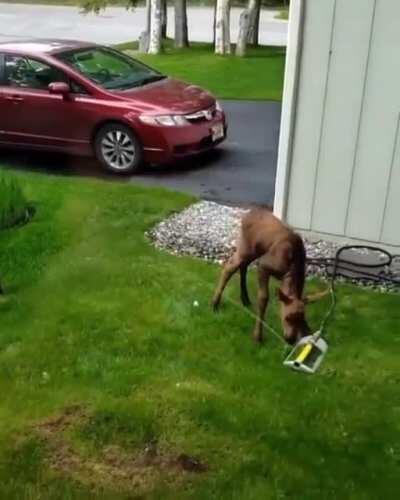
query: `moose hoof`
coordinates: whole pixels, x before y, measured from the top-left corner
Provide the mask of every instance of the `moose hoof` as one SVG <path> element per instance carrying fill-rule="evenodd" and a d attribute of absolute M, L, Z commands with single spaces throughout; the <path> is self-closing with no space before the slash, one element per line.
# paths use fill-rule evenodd
<path fill-rule="evenodd" d="M 246 307 L 251 307 L 251 302 L 249 298 L 247 297 L 242 297 L 242 304 Z"/>
<path fill-rule="evenodd" d="M 213 300 L 212 303 L 212 308 L 214 312 L 219 312 L 220 304 L 220 300 Z"/>

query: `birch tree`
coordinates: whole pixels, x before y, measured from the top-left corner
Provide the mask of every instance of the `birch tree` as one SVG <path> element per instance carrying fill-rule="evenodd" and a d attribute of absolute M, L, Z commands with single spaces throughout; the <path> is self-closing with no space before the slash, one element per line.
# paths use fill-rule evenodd
<path fill-rule="evenodd" d="M 161 0 L 150 0 L 151 4 L 150 29 L 150 33 L 149 46 L 148 53 L 153 54 L 159 54 L 161 51 L 162 17 L 161 10 Z"/>
<path fill-rule="evenodd" d="M 151 14 L 151 0 L 146 0 L 145 6 L 146 12 L 146 21 L 145 30 L 140 34 L 139 39 L 139 52 L 143 53 L 147 53 L 149 49 L 150 28 Z"/>
<path fill-rule="evenodd" d="M 150 33 L 151 15 L 151 0 L 146 0 L 145 9 L 146 7 L 146 32 L 149 33 Z"/>
<path fill-rule="evenodd" d="M 249 0 L 248 6 L 242 13 L 240 17 L 240 22 L 239 33 L 236 48 L 236 55 L 241 56 L 245 56 L 246 54 L 247 43 L 248 43 L 250 31 L 252 27 L 251 23 L 253 23 L 253 29 L 257 14 L 257 4 L 260 0 Z"/>
<path fill-rule="evenodd" d="M 239 30 L 237 42 L 236 47 L 236 55 L 242 57 L 246 55 L 246 51 L 250 22 L 250 13 L 248 9 L 244 9 L 240 16 L 239 23 Z"/>
<path fill-rule="evenodd" d="M 260 18 L 261 4 L 261 0 L 255 0 L 253 7 L 254 8 L 250 8 L 250 1 L 249 4 L 250 15 L 249 22 L 249 27 L 247 41 L 250 44 L 254 46 L 258 46 L 259 42 L 259 28 Z"/>
<path fill-rule="evenodd" d="M 167 22 L 168 18 L 167 9 L 167 0 L 161 0 L 161 5 L 162 27 L 162 31 L 161 35 L 163 39 L 167 38 Z"/>
<path fill-rule="evenodd" d="M 187 0 L 175 0 L 175 47 L 180 48 L 187 47 L 189 46 L 188 35 L 187 10 Z"/>
<path fill-rule="evenodd" d="M 229 54 L 231 53 L 230 32 L 230 0 L 216 0 L 217 3 L 216 8 L 216 15 L 215 38 L 215 53 L 222 55 Z"/>
<path fill-rule="evenodd" d="M 213 10 L 213 46 L 215 50 L 216 36 L 216 20 L 217 4 L 216 0 L 214 1 Z"/>

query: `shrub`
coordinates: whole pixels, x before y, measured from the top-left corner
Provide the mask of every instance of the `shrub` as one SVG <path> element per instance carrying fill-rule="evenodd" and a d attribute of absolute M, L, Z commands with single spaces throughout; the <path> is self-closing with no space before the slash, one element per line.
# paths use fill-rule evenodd
<path fill-rule="evenodd" d="M 29 215 L 29 209 L 27 201 L 17 180 L 0 174 L 0 230 L 11 227 L 26 220 Z"/>

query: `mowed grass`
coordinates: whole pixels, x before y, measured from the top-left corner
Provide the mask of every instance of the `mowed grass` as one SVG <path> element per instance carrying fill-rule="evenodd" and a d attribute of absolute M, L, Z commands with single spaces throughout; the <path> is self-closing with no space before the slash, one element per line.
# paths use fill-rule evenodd
<path fill-rule="evenodd" d="M 137 43 L 123 44 L 116 47 L 125 50 L 134 57 L 168 75 L 200 86 L 210 91 L 220 98 L 233 99 L 274 100 L 278 101 L 282 99 L 285 52 L 284 48 L 263 46 L 256 48 L 249 48 L 247 57 L 241 58 L 234 56 L 218 56 L 214 54 L 211 44 L 201 43 L 193 43 L 189 49 L 174 49 L 170 41 L 164 41 L 164 54 L 156 55 L 139 54 L 135 51 Z"/>
<path fill-rule="evenodd" d="M 370 293 L 350 287 L 340 287 L 336 317 L 329 330 L 330 350 L 318 376 L 303 376 L 282 367 L 283 346 L 270 335 L 264 347 L 255 347 L 248 337 L 254 322 L 242 309 L 226 302 L 218 316 L 212 313 L 208 304 L 219 268 L 195 259 L 173 257 L 153 248 L 144 236 L 146 230 L 172 212 L 181 209 L 193 200 L 184 195 L 127 184 L 29 174 L 17 175 L 28 197 L 37 208 L 35 219 L 24 227 L 0 232 L 0 275 L 8 294 L 0 303 L 0 499 L 126 498 L 258 499 L 397 499 L 400 486 L 400 377 L 399 296 Z M 172 464 L 165 468 L 156 460 L 134 462 L 151 447 L 162 457 L 177 457 L 184 452 L 208 467 L 204 473 L 184 472 Z M 310 321 L 316 327 L 327 305 L 326 301 L 310 307 Z M 276 306 L 272 300 L 269 323 L 279 329 Z M 226 290 L 229 297 L 238 299 L 237 281 Z M 310 290 L 322 287 L 320 283 L 309 283 Z M 254 297 L 254 275 L 250 286 Z"/>
<path fill-rule="evenodd" d="M 7 177 L 3 177 L 0 171 L 0 230 L 2 229 L 11 227 L 23 221 L 27 217 L 28 205 L 23 193 L 15 179 L 8 179 Z"/>

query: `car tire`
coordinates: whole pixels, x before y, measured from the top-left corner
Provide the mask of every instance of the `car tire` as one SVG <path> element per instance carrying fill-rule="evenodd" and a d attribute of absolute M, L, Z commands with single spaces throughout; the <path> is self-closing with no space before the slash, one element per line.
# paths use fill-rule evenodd
<path fill-rule="evenodd" d="M 132 174 L 139 171 L 143 161 L 143 149 L 139 140 L 133 131 L 128 127 L 122 124 L 116 123 L 111 123 L 102 127 L 95 136 L 95 148 L 96 156 L 100 163 L 110 172 L 120 174 Z"/>

